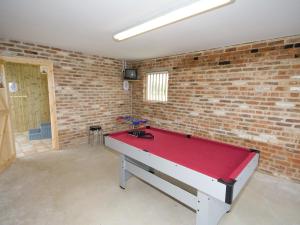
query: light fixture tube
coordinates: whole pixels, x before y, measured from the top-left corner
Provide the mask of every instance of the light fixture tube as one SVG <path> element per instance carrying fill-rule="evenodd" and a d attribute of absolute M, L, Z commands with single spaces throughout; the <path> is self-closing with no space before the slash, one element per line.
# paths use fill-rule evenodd
<path fill-rule="evenodd" d="M 166 25 L 185 19 L 199 14 L 208 11 L 228 4 L 233 2 L 235 0 L 199 0 L 194 3 L 170 12 L 162 16 L 160 16 L 146 22 L 123 31 L 113 36 L 113 38 L 119 41 L 153 30 Z"/>

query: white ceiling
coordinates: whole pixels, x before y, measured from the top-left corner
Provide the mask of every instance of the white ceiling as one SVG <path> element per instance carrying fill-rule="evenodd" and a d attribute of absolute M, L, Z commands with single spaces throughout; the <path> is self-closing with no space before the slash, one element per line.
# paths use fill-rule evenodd
<path fill-rule="evenodd" d="M 131 59 L 140 59 L 163 56 L 225 46 L 252 41 L 291 35 L 300 34 L 300 0 L 237 0 L 232 4 L 162 28 L 141 35 L 118 43 L 112 39 L 113 34 L 157 16 L 196 0 L 60 0 L 0 0 L 0 38 L 7 38 L 34 42 L 62 48 L 96 54 L 109 57 Z"/>

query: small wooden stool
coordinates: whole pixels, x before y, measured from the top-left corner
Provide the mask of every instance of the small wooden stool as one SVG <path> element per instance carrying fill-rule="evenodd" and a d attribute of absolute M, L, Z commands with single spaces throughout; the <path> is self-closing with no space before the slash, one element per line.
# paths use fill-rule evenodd
<path fill-rule="evenodd" d="M 89 128 L 88 139 L 88 143 L 93 145 L 95 141 L 94 138 L 96 135 L 96 143 L 101 144 L 103 143 L 102 133 L 102 129 L 101 126 L 90 126 Z M 92 142 L 91 140 L 92 138 Z"/>

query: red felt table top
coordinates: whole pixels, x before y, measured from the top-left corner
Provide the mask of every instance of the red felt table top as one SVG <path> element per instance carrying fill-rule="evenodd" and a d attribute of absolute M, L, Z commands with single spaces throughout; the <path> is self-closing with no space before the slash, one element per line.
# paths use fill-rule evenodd
<path fill-rule="evenodd" d="M 109 136 L 118 140 L 138 148 L 142 150 L 146 150 L 155 155 L 166 159 L 214 178 L 219 179 L 234 179 L 238 176 L 248 163 L 255 155 L 257 153 L 251 152 L 247 149 L 204 139 L 192 137 L 187 139 L 186 135 L 155 128 L 152 127 L 144 130 L 154 135 L 154 140 L 148 139 L 138 138 L 128 134 L 126 131 L 112 134 Z"/>

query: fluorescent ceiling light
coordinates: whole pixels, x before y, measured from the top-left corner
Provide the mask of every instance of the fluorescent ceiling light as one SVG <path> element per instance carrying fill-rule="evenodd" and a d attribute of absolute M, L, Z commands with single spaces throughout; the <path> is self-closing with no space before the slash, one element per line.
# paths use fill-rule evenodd
<path fill-rule="evenodd" d="M 233 2 L 235 0 L 199 0 L 194 3 L 178 9 L 159 17 L 153 19 L 141 24 L 128 29 L 117 34 L 112 37 L 119 41 L 135 36 L 152 30 L 178 21 L 194 16 L 199 14 L 228 4 Z"/>

